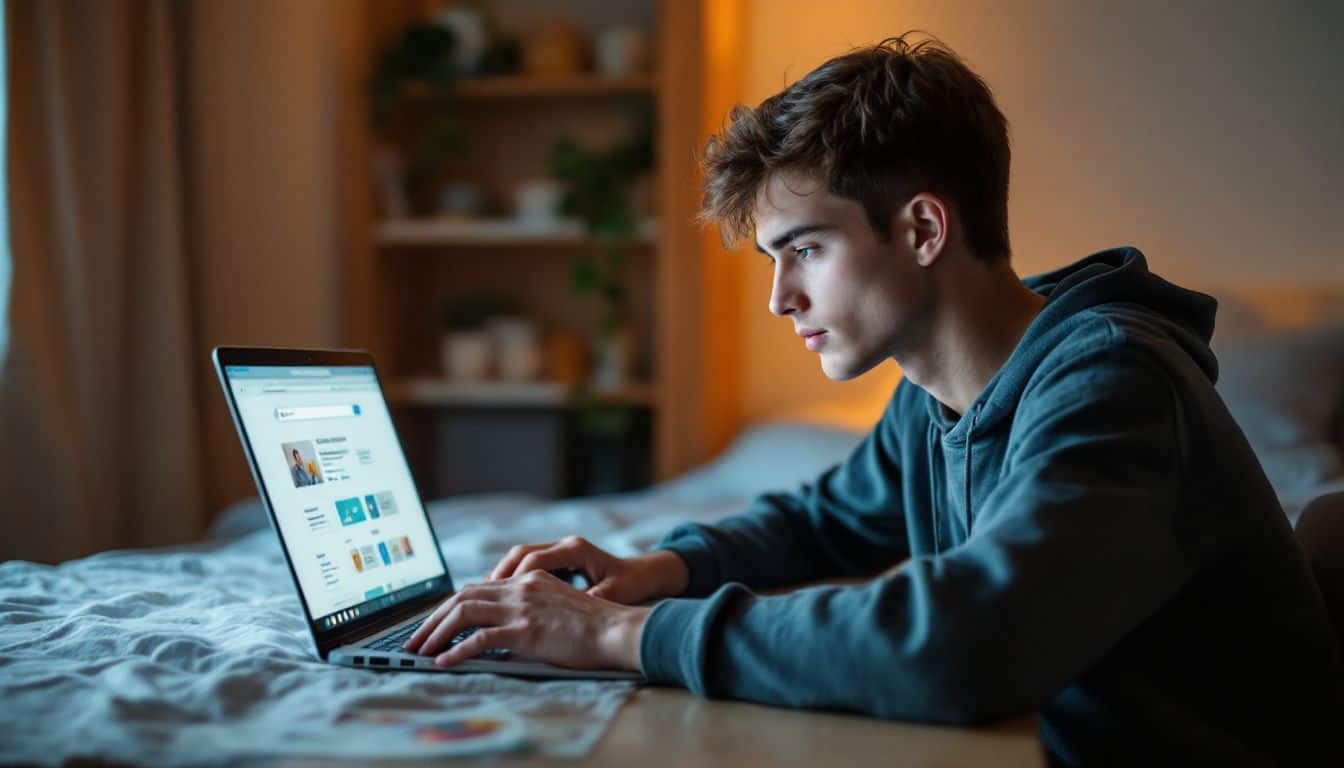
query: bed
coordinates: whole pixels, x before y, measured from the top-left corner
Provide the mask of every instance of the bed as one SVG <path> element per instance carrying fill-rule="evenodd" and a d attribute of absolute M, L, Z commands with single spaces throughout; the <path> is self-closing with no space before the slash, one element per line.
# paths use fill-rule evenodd
<path fill-rule="evenodd" d="M 386 674 L 330 667 L 312 658 L 284 560 L 259 503 L 251 499 L 223 512 L 205 539 L 192 545 L 158 550 L 109 552 L 55 566 L 10 561 L 0 566 L 0 690 L 8 721 L 0 740 L 0 761 L 54 764 L 81 757 L 150 765 L 221 763 L 268 757 L 298 723 L 308 734 L 342 734 L 352 713 L 469 708 L 487 701 L 509 707 L 526 721 L 539 755 L 581 757 L 596 743 L 632 688 L 631 684 L 587 681 L 528 682 L 481 675 Z M 619 556 L 643 552 L 676 524 L 688 520 L 711 521 L 739 511 L 759 492 L 796 486 L 847 455 L 881 411 L 881 402 L 819 406 L 746 429 L 721 456 L 690 473 L 642 492 L 554 502 L 522 494 L 482 494 L 435 501 L 428 505 L 446 559 L 459 583 L 481 577 L 511 545 L 579 533 Z M 1291 521 L 1313 500 L 1344 488 L 1344 296 L 1327 299 L 1274 298 L 1268 302 L 1227 294 L 1215 346 L 1223 368 L 1219 387 L 1261 459 Z M 382 757 L 398 757 L 398 744 L 374 745 Z"/>

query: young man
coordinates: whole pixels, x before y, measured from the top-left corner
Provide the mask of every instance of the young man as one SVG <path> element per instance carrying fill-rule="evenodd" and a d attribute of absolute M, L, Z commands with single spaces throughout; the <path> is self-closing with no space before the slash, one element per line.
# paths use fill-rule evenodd
<path fill-rule="evenodd" d="M 850 458 L 796 493 L 766 493 L 744 514 L 710 526 L 687 525 L 674 530 L 653 554 L 620 560 L 577 538 L 512 549 L 486 582 L 455 594 L 407 643 L 450 666 L 497 645 L 574 667 L 623 667 L 700 694 L 929 722 L 971 723 L 1038 711 L 1047 748 L 1055 762 L 1143 764 L 1155 761 L 1300 762 L 1320 755 L 1339 715 L 1339 655 L 1315 584 L 1262 469 L 1213 388 L 1218 366 L 1209 348 L 1216 302 L 1155 277 L 1132 247 L 1101 252 L 1053 273 L 1020 280 L 1010 265 L 1007 213 L 1009 150 L 1006 123 L 984 82 L 944 46 L 899 38 L 833 59 L 752 111 L 739 107 L 705 151 L 705 212 L 733 237 L 750 236 L 775 265 L 770 310 L 792 324 L 832 379 L 850 379 L 892 357 L 905 373 L 881 420 Z M 878 578 L 853 586 L 820 586 L 768 598 L 751 592 L 842 576 Z M 593 587 L 581 593 L 546 573 L 559 568 L 583 570 Z M 446 652 L 448 640 L 470 625 L 484 629 Z"/>

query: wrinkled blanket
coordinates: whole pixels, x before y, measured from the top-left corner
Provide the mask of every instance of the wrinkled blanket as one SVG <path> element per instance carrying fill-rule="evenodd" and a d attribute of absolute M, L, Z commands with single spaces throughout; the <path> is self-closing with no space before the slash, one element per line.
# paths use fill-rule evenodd
<path fill-rule="evenodd" d="M 480 704 L 500 705 L 524 718 L 533 751 L 555 757 L 581 757 L 595 745 L 635 685 L 624 682 L 522 680 L 496 676 L 377 672 L 336 667 L 318 661 L 310 649 L 297 596 L 276 539 L 256 501 L 233 508 L 216 526 L 221 538 L 170 550 L 108 552 L 55 566 L 18 562 L 0 563 L 0 689 L 6 721 L 0 732 L 0 762 L 60 763 L 80 756 L 150 765 L 223 764 L 268 757 L 259 745 L 299 723 L 313 729 L 349 728 L 341 718 L 383 709 L 452 709 Z M 584 534 L 616 553 L 626 555 L 645 550 L 674 524 L 686 519 L 712 519 L 740 509 L 741 502 L 697 503 L 676 494 L 635 494 L 557 503 L 516 495 L 465 497 L 429 506 L 444 555 L 458 585 L 486 573 L 511 544 L 548 540 L 572 533 Z M 387 744 L 387 757 L 396 758 L 398 744 Z"/>

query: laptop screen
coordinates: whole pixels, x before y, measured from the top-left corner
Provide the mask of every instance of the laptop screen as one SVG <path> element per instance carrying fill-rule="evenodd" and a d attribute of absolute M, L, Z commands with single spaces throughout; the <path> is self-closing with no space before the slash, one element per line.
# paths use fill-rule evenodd
<path fill-rule="evenodd" d="M 438 587 L 445 570 L 372 366 L 246 366 L 228 365 L 225 371 L 256 469 L 269 500 L 309 615 L 319 630 L 334 628 Z"/>

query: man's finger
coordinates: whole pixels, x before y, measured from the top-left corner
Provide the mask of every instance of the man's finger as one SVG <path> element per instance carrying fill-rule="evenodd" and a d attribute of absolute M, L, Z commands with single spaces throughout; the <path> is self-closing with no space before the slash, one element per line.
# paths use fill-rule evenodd
<path fill-rule="evenodd" d="M 457 602 L 457 593 L 445 600 L 428 616 L 421 622 L 419 626 L 403 644 L 403 651 L 416 652 L 419 647 L 441 620 L 443 615 Z"/>
<path fill-rule="evenodd" d="M 510 611 L 506 606 L 497 603 L 473 600 L 467 600 L 460 603 L 444 617 L 417 652 L 421 655 L 434 655 L 447 648 L 455 636 L 470 628 L 496 626 L 507 621 Z"/>
<path fill-rule="evenodd" d="M 403 649 L 415 653 L 425 639 L 430 635 L 443 619 L 446 614 L 462 601 L 467 599 L 486 600 L 495 600 L 502 594 L 500 588 L 493 585 L 481 584 L 467 586 L 442 602 L 422 623 L 403 645 Z"/>
<path fill-rule="evenodd" d="M 518 576 L 535 571 L 580 570 L 587 576 L 591 575 L 588 560 L 581 548 L 575 545 L 558 544 L 549 548 L 532 552 L 524 557 L 517 566 L 513 575 Z"/>
<path fill-rule="evenodd" d="M 514 640 L 519 633 L 511 627 L 482 627 L 461 643 L 439 654 L 435 659 L 435 665 L 441 667 L 450 667 L 480 655 L 490 648 L 508 647 L 514 644 Z"/>
<path fill-rule="evenodd" d="M 490 575 L 490 579 L 494 580 L 507 579 L 512 575 L 518 564 L 525 556 L 536 550 L 551 546 L 548 542 L 547 544 L 539 544 L 521 545 L 512 547 L 500 561 Z"/>
<path fill-rule="evenodd" d="M 618 590 L 618 586 L 615 579 L 608 577 L 587 590 L 588 594 L 596 598 L 608 600 L 614 602 L 620 602 L 609 595 Z"/>

